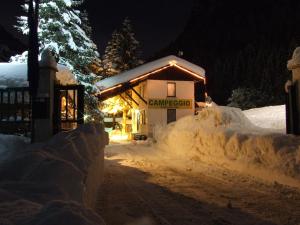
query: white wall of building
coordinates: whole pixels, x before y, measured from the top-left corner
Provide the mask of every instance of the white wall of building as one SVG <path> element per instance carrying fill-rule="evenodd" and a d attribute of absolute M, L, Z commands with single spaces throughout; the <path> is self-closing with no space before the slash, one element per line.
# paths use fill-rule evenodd
<path fill-rule="evenodd" d="M 159 80 L 148 80 L 140 85 L 142 85 L 145 87 L 144 92 L 144 96 L 147 101 L 150 99 L 169 99 L 167 98 L 176 99 L 193 99 L 192 109 L 176 109 L 176 118 L 177 120 L 185 116 L 194 115 L 194 81 L 181 81 Z M 167 125 L 167 109 L 163 108 L 150 108 L 145 105 L 140 108 L 146 107 L 146 124 L 141 126 L 141 132 L 149 135 L 150 136 L 152 135 L 153 129 L 156 125 Z M 176 97 L 167 97 L 167 82 L 176 82 Z M 142 101 L 140 105 L 143 105 Z"/>

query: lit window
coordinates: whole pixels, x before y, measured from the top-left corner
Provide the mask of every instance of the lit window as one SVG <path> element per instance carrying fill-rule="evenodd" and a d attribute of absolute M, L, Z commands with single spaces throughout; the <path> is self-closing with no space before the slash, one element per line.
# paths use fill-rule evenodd
<path fill-rule="evenodd" d="M 167 96 L 170 97 L 175 97 L 176 95 L 176 83 L 174 82 L 168 82 L 167 85 Z"/>

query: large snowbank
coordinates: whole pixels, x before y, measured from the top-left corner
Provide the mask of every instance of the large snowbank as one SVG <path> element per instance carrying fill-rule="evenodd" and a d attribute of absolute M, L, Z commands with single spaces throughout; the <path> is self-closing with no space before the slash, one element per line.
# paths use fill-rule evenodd
<path fill-rule="evenodd" d="M 265 128 L 272 129 L 277 132 L 282 132 L 282 133 L 286 132 L 286 112 L 285 105 L 281 105 L 277 106 L 271 106 L 259 108 L 256 108 L 243 111 L 247 118 L 255 125 L 259 127 Z"/>
<path fill-rule="evenodd" d="M 30 141 L 27 137 L 8 135 L 0 134 L 0 162 L 4 160 L 8 157 L 10 153 L 15 151 L 18 149 L 24 149 L 24 147 L 28 146 L 30 142 Z"/>
<path fill-rule="evenodd" d="M 76 224 L 104 224 L 101 218 L 94 212 L 84 207 L 94 207 L 99 186 L 103 178 L 104 154 L 104 147 L 108 142 L 108 138 L 102 125 L 86 124 L 73 131 L 60 133 L 54 136 L 49 142 L 30 145 L 26 148 L 16 148 L 4 161 L 0 161 L 0 224 L 16 224 L 14 215 L 18 215 L 21 220 L 25 218 L 27 220 L 22 222 L 23 225 L 27 221 L 32 221 L 27 224 L 58 224 L 67 225 L 77 220 Z M 28 212 L 24 209 L 29 207 L 33 208 Z M 10 197 L 1 198 L 2 195 Z M 47 219 L 44 218 L 47 213 Z"/>
<path fill-rule="evenodd" d="M 199 163 L 203 162 L 224 165 L 230 168 L 244 170 L 254 175 L 261 176 L 282 176 L 283 179 L 291 177 L 299 181 L 300 175 L 300 138 L 293 136 L 272 132 L 272 130 L 260 128 L 251 123 L 246 117 L 240 109 L 235 108 L 214 106 L 203 110 L 196 116 L 191 116 L 183 118 L 165 127 L 156 127 L 155 132 L 155 138 L 157 141 L 157 147 L 163 151 L 160 151 L 174 157 L 183 158 L 187 160 L 191 160 L 195 163 Z"/>

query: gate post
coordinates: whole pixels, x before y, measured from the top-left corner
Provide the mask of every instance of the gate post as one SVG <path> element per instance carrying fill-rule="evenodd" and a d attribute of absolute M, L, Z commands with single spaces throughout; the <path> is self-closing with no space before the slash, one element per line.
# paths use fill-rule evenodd
<path fill-rule="evenodd" d="M 84 122 L 84 95 L 85 89 L 84 85 L 79 85 L 78 88 L 77 98 L 78 104 L 77 108 L 78 112 L 77 116 L 78 118 L 78 124 L 83 124 Z"/>
<path fill-rule="evenodd" d="M 54 57 L 50 51 L 46 49 L 42 54 L 41 60 L 39 64 L 40 70 L 38 86 L 36 102 L 37 110 L 35 119 L 36 118 L 34 126 L 35 132 L 35 142 L 41 142 L 47 140 L 53 136 L 53 119 L 54 91 L 54 87 L 56 76 L 57 69 L 57 65 L 56 61 Z"/>
<path fill-rule="evenodd" d="M 292 58 L 288 62 L 287 66 L 288 70 L 292 71 L 292 80 L 287 82 L 286 85 L 286 91 L 288 94 L 286 106 L 287 108 L 287 133 L 293 134 L 300 135 L 300 81 L 300 47 L 297 47 L 294 52 Z"/>

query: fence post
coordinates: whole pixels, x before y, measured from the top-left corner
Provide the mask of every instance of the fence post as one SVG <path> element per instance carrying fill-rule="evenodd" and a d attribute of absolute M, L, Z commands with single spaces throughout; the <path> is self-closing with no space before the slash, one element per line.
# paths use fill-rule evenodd
<path fill-rule="evenodd" d="M 85 87 L 82 85 L 80 85 L 78 89 L 78 104 L 77 108 L 78 112 L 77 117 L 78 115 L 78 124 L 83 124 L 84 122 L 84 97 Z"/>
<path fill-rule="evenodd" d="M 36 111 L 34 128 L 35 130 L 35 142 L 41 142 L 47 140 L 53 136 L 53 121 L 54 91 L 54 87 L 56 76 L 57 68 L 57 64 L 55 58 L 49 50 L 45 50 L 42 54 L 41 60 L 39 64 L 40 68 L 40 72 L 38 86 L 36 101 Z"/>
<path fill-rule="evenodd" d="M 286 91 L 288 94 L 286 108 L 287 106 L 287 133 L 293 134 L 300 135 L 300 81 L 300 47 L 297 47 L 294 52 L 292 58 L 288 62 L 287 66 L 288 70 L 292 71 L 292 80 L 287 82 L 286 85 Z"/>

